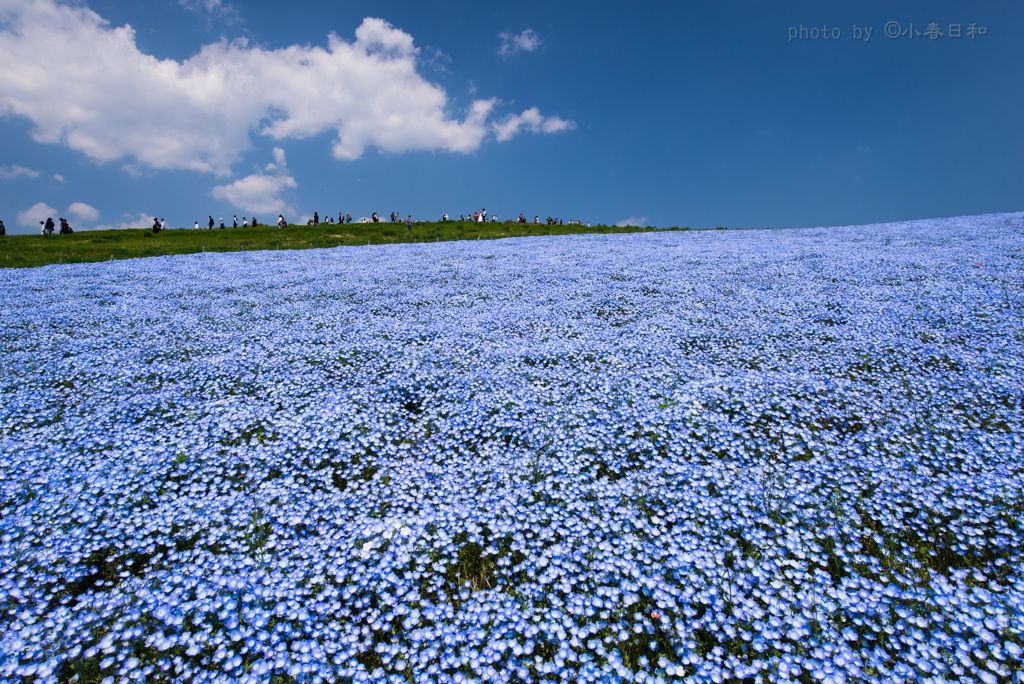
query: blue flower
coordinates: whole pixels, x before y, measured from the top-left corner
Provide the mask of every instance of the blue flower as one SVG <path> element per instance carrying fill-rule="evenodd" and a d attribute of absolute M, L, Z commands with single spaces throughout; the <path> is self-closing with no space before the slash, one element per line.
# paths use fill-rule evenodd
<path fill-rule="evenodd" d="M 1019 523 L 1022 433 L 1020 374 L 1020 266 L 1013 257 L 1022 216 L 1011 215 L 843 229 L 580 237 L 472 245 L 393 246 L 382 250 L 220 255 L 77 266 L 69 289 L 56 298 L 54 268 L 0 273 L 7 297 L 0 303 L 0 442 L 6 455 L 0 485 L 0 606 L 11 628 L 0 644 L 0 681 L 59 673 L 72 658 L 85 659 L 109 677 L 130 673 L 207 681 L 288 674 L 298 680 L 402 681 L 409 671 L 429 682 L 557 674 L 585 681 L 739 678 L 808 672 L 820 679 L 990 671 L 1021 658 L 1024 642 L 1011 628 L 1024 606 Z M 960 265 L 969 253 L 1003 269 L 987 279 Z M 61 335 L 61 359 L 39 357 L 47 335 Z"/>

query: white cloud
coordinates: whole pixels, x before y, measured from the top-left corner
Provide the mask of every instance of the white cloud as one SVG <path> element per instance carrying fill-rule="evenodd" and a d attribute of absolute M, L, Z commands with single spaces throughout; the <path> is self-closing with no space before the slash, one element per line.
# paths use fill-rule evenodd
<path fill-rule="evenodd" d="M 7 180 L 12 180 L 20 177 L 37 178 L 41 172 L 18 165 L 13 165 L 11 166 L 0 166 L 0 179 Z"/>
<path fill-rule="evenodd" d="M 415 150 L 475 151 L 494 130 L 486 121 L 496 100 L 476 100 L 463 120 L 451 115 L 445 89 L 424 79 L 417 71 L 419 51 L 410 35 L 379 19 L 365 18 L 350 43 L 331 33 L 326 47 L 295 45 L 271 51 L 241 39 L 208 44 L 186 61 L 160 60 L 139 50 L 131 26 L 114 27 L 89 8 L 47 0 L 0 0 L 0 115 L 24 116 L 33 123 L 32 136 L 38 142 L 63 144 L 99 162 L 123 161 L 127 168 L 186 169 L 229 175 L 231 168 L 251 146 L 249 135 L 254 131 L 278 140 L 308 137 L 335 130 L 334 154 L 337 159 L 356 159 L 371 145 L 392 154 Z M 214 10 L 221 4 L 207 0 L 193 0 L 187 4 Z M 553 117 L 545 132 L 571 124 Z"/>
<path fill-rule="evenodd" d="M 214 20 L 230 25 L 240 21 L 241 16 L 238 10 L 231 4 L 216 0 L 179 0 L 178 5 L 205 21 L 207 30 L 212 29 Z"/>
<path fill-rule="evenodd" d="M 66 182 L 66 179 L 60 174 L 58 173 L 53 175 L 54 180 L 58 181 L 59 182 Z"/>
<path fill-rule="evenodd" d="M 222 16 L 235 17 L 237 12 L 233 6 L 229 4 L 220 2 L 222 0 L 179 0 L 179 5 L 185 9 L 198 14 L 218 15 Z"/>
<path fill-rule="evenodd" d="M 291 207 L 279 196 L 284 190 L 297 187 L 297 183 L 287 169 L 284 150 L 280 148 L 274 148 L 275 161 L 267 165 L 263 170 L 227 185 L 218 185 L 213 188 L 212 193 L 215 198 L 225 200 L 245 213 L 292 213 Z"/>
<path fill-rule="evenodd" d="M 153 223 L 153 215 L 143 212 L 139 212 L 134 216 L 127 214 L 122 215 L 125 220 L 116 224 L 108 224 L 98 225 L 88 230 L 116 230 L 129 229 L 150 228 Z"/>
<path fill-rule="evenodd" d="M 58 218 L 59 214 L 57 210 L 42 202 L 40 202 L 27 209 L 17 214 L 17 221 L 22 226 L 38 229 L 40 222 L 45 221 L 46 218 Z"/>
<path fill-rule="evenodd" d="M 268 163 L 264 170 L 267 171 L 281 171 L 286 170 L 286 156 L 285 152 L 282 148 L 276 147 L 273 150 L 274 162 Z"/>
<path fill-rule="evenodd" d="M 518 115 L 511 115 L 499 122 L 491 125 L 499 142 L 507 141 L 522 131 L 550 134 L 575 129 L 575 123 L 555 117 L 543 117 L 537 108 L 531 108 Z"/>
<path fill-rule="evenodd" d="M 68 208 L 66 213 L 78 220 L 85 221 L 96 221 L 99 217 L 99 211 L 93 207 L 82 202 L 73 202 Z"/>
<path fill-rule="evenodd" d="M 0 72 L 0 112 L 25 116 L 35 124 L 31 136 L 39 142 L 62 143 L 102 162 L 131 157 L 154 168 L 187 168 L 197 170 L 224 170 L 246 146 L 249 123 L 238 111 L 246 107 L 217 107 L 211 96 L 219 75 L 212 73 L 189 74 L 185 65 L 169 60 L 162 61 L 138 51 L 133 30 L 128 26 L 111 29 L 105 20 L 87 8 L 60 5 L 50 0 L 9 0 L 0 5 L 0 58 L 7 67 Z"/>
<path fill-rule="evenodd" d="M 520 52 L 531 52 L 537 50 L 540 46 L 542 41 L 532 29 L 527 29 L 522 32 L 514 35 L 509 32 L 502 32 L 499 36 L 501 43 L 498 50 L 499 54 L 503 56 L 510 56 Z"/>
<path fill-rule="evenodd" d="M 647 217 L 639 217 L 633 216 L 616 223 L 616 227 L 625 227 L 630 226 L 641 227 L 647 225 Z"/>
<path fill-rule="evenodd" d="M 451 58 L 436 47 L 428 46 L 425 51 L 427 56 L 423 59 L 423 64 L 431 68 L 438 73 L 446 73 L 452 62 Z"/>

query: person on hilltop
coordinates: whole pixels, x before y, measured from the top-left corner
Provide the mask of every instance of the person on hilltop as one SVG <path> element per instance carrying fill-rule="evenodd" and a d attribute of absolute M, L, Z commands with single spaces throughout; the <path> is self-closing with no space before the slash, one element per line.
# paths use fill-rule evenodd
<path fill-rule="evenodd" d="M 52 217 L 48 217 L 44 222 L 40 222 L 43 226 L 41 233 L 45 235 L 50 235 L 54 232 L 55 224 Z"/>
<path fill-rule="evenodd" d="M 233 218 L 233 228 L 237 228 L 238 226 L 237 215 L 234 215 Z"/>
<path fill-rule="evenodd" d="M 225 229 L 224 219 L 221 217 L 219 221 L 219 228 L 223 230 L 224 229 Z"/>
<path fill-rule="evenodd" d="M 2 220 L 0 220 L 0 236 L 6 235 L 6 229 Z"/>
<path fill-rule="evenodd" d="M 318 227 L 320 222 L 319 219 L 318 212 L 315 211 L 313 215 L 313 225 L 314 227 Z"/>
<path fill-rule="evenodd" d="M 283 215 L 279 214 L 279 217 L 277 223 L 277 224 L 280 230 L 286 227 L 287 223 L 283 217 Z"/>
<path fill-rule="evenodd" d="M 59 220 L 60 224 L 60 233 L 61 235 L 74 233 L 69 223 L 65 218 L 61 217 Z"/>
<path fill-rule="evenodd" d="M 159 233 L 162 228 L 160 222 L 158 218 L 154 217 L 153 221 L 152 232 L 155 234 Z"/>
<path fill-rule="evenodd" d="M 194 228 L 194 230 L 200 230 L 200 225 L 199 227 L 198 221 L 195 221 Z"/>
<path fill-rule="evenodd" d="M 256 227 L 258 224 L 257 225 L 257 220 L 255 216 L 253 216 L 251 221 L 251 225 L 252 227 Z"/>
<path fill-rule="evenodd" d="M 208 229 L 211 230 L 214 228 L 214 220 L 211 214 L 209 217 L 208 225 Z"/>
<path fill-rule="evenodd" d="M 407 219 L 407 231 L 411 231 L 412 226 L 412 222 L 411 215 L 409 215 Z"/>
<path fill-rule="evenodd" d="M 243 216 L 243 227 L 247 227 L 249 226 L 247 217 Z"/>

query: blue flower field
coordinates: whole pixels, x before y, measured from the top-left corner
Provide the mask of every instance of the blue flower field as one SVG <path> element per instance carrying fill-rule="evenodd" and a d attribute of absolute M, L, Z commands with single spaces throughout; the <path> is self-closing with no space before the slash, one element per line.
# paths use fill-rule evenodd
<path fill-rule="evenodd" d="M 639 233 L 184 256 L 0 271 L 0 682 L 986 682 L 1024 682 L 1024 213 L 839 228 Z"/>

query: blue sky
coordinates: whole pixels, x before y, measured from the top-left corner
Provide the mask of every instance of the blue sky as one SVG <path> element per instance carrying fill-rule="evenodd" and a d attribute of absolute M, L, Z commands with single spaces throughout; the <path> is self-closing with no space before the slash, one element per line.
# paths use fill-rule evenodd
<path fill-rule="evenodd" d="M 282 212 L 292 221 L 346 211 L 358 219 L 375 211 L 431 220 L 485 208 L 500 218 L 550 216 L 593 223 L 748 227 L 837 225 L 1023 210 L 1024 200 L 1024 3 L 1017 2 L 604 2 L 233 2 L 225 0 L 0 0 L 0 215 L 10 232 L 35 232 L 46 215 L 67 216 L 76 229 L 147 226 L 156 215 L 175 227 L 238 214 L 269 222 Z"/>

